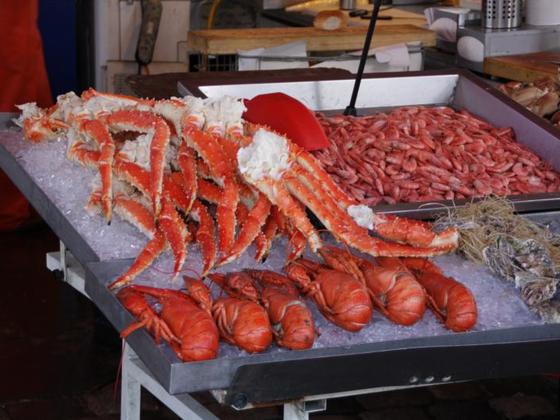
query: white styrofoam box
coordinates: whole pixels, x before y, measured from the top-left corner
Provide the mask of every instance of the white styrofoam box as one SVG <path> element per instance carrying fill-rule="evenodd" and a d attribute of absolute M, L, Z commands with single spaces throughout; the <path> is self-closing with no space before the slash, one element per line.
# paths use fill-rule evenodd
<path fill-rule="evenodd" d="M 300 68 L 308 68 L 309 64 L 307 60 L 296 61 L 281 59 L 281 58 L 276 61 L 270 60 L 266 60 L 260 59 L 266 57 L 294 57 L 303 58 L 307 57 L 306 41 L 296 41 L 269 48 L 259 48 L 251 50 L 242 51 L 238 51 L 238 68 L 240 71 L 255 70 L 289 69 Z"/>

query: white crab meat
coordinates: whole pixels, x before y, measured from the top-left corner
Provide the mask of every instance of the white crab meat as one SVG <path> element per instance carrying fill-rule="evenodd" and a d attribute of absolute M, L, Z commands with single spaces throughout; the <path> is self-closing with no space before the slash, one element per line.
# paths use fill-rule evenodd
<path fill-rule="evenodd" d="M 18 118 L 11 119 L 13 122 L 20 127 L 23 127 L 24 120 L 35 118 L 39 118 L 45 115 L 43 110 L 37 106 L 36 102 L 29 102 L 31 103 L 26 103 L 15 106 L 22 111 Z"/>
<path fill-rule="evenodd" d="M 150 106 L 139 104 L 138 102 L 124 98 L 108 98 L 99 94 L 99 96 L 95 96 L 84 102 L 84 109 L 92 115 L 97 115 L 111 113 L 111 112 L 125 108 L 134 107 L 139 110 L 144 111 L 151 111 Z"/>
<path fill-rule="evenodd" d="M 239 149 L 237 156 L 239 170 L 243 176 L 255 181 L 265 178 L 271 178 L 275 180 L 279 180 L 284 172 L 290 168 L 289 149 L 286 138 L 260 128 L 255 134 L 252 142 L 249 146 Z"/>
<path fill-rule="evenodd" d="M 88 113 L 84 108 L 84 101 L 77 95 L 72 91 L 65 94 L 57 96 L 57 104 L 58 108 L 55 112 L 55 117 L 64 121 L 70 121 L 77 116 L 86 115 L 87 117 Z"/>
<path fill-rule="evenodd" d="M 135 163 L 145 169 L 150 171 L 150 146 L 155 132 L 149 132 L 149 133 L 140 135 L 134 140 L 126 140 L 119 152 L 119 157 L 128 161 Z"/>
<path fill-rule="evenodd" d="M 246 109 L 245 105 L 241 99 L 230 96 L 226 96 L 219 98 L 210 98 L 204 101 L 204 113 L 206 120 L 206 128 L 212 130 L 217 130 L 221 134 L 230 129 L 242 127 L 242 116 Z"/>
<path fill-rule="evenodd" d="M 357 224 L 362 227 L 372 230 L 374 227 L 374 214 L 372 210 L 368 206 L 364 205 L 350 205 L 347 209 L 348 215 L 352 217 Z"/>
<path fill-rule="evenodd" d="M 187 96 L 181 99 L 187 105 L 188 109 L 189 117 L 193 119 L 197 120 L 197 124 L 201 129 L 204 124 L 205 120 L 204 109 L 204 100 L 200 98 L 192 96 Z"/>

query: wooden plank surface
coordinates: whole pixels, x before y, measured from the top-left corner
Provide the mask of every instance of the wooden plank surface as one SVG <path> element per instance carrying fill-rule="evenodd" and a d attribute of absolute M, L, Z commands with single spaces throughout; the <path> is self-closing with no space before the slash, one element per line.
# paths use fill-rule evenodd
<path fill-rule="evenodd" d="M 383 26 L 402 25 L 407 24 L 419 26 L 424 26 L 427 22 L 424 15 L 393 7 L 382 7 L 379 14 L 380 18 L 375 25 L 379 26 Z M 287 11 L 298 12 L 314 16 L 320 12 L 326 10 L 339 10 L 339 0 L 317 0 L 310 1 L 285 8 Z M 367 26 L 369 23 L 369 19 L 362 19 L 358 17 L 349 18 L 349 26 Z M 374 7 L 366 0 L 358 0 L 356 3 L 356 9 L 364 9 L 372 11 Z M 347 15 L 350 11 L 344 11 Z"/>
<path fill-rule="evenodd" d="M 367 27 L 350 27 L 335 31 L 324 31 L 312 27 L 296 28 L 265 28 L 198 30 L 189 31 L 187 44 L 191 50 L 205 54 L 235 54 L 240 50 L 248 50 L 258 48 L 268 48 L 299 40 L 306 40 L 308 51 L 335 51 L 360 50 L 363 46 Z M 373 46 L 376 47 L 405 42 L 421 41 L 424 46 L 435 46 L 436 37 L 434 32 L 412 25 L 395 25 L 376 28 L 373 38 Z"/>
<path fill-rule="evenodd" d="M 541 52 L 529 54 L 492 57 L 486 58 L 484 64 L 484 72 L 491 75 L 517 81 L 530 82 L 542 77 L 549 76 L 557 76 L 559 72 L 560 56 L 560 52 Z"/>

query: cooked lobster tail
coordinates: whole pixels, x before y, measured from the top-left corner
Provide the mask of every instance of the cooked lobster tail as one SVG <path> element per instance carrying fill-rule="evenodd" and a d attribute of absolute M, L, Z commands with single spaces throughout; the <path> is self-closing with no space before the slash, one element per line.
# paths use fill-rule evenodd
<path fill-rule="evenodd" d="M 160 330 L 162 336 L 170 345 L 180 359 L 184 361 L 196 361 L 212 359 L 217 356 L 219 343 L 219 334 L 214 320 L 187 295 L 177 290 L 163 289 L 145 286 L 133 285 L 121 290 L 117 296 L 126 308 L 138 317 L 136 308 L 141 307 L 144 315 L 140 323 L 144 322 L 148 329 L 158 337 Z M 159 316 L 152 310 L 148 311 L 149 306 L 144 298 L 145 294 L 158 299 L 162 306 Z M 130 333 L 134 330 L 129 328 L 122 331 L 125 335 Z M 157 328 L 150 328 L 151 324 Z"/>
<path fill-rule="evenodd" d="M 438 267 L 429 260 L 417 258 L 403 258 L 402 260 L 407 267 L 414 273 L 418 281 L 425 289 L 429 297 L 428 301 L 431 308 L 439 319 L 444 323 L 446 327 L 456 332 L 460 332 L 469 330 L 476 324 L 477 318 L 477 307 L 475 299 L 473 295 L 469 289 L 461 283 L 453 279 L 442 274 Z"/>
<path fill-rule="evenodd" d="M 327 269 L 316 263 L 301 258 L 289 264 L 284 269 L 287 275 L 303 292 L 314 300 L 322 314 L 333 323 L 349 331 L 356 332 L 362 329 L 370 321 L 372 314 L 372 305 L 367 290 L 361 282 L 345 272 Z"/>

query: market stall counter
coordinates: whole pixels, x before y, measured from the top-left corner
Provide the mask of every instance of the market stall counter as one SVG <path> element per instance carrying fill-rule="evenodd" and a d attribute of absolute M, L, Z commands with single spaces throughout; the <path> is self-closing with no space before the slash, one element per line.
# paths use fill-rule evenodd
<path fill-rule="evenodd" d="M 376 313 L 371 322 L 358 333 L 345 331 L 331 324 L 310 304 L 319 334 L 312 348 L 300 351 L 287 350 L 274 345 L 261 354 L 250 354 L 222 342 L 216 359 L 197 362 L 181 362 L 166 343 L 158 343 L 143 329 L 129 335 L 127 342 L 169 394 L 220 389 L 224 402 L 240 409 L 251 405 L 301 399 L 307 396 L 367 392 L 373 388 L 393 386 L 416 386 L 495 377 L 559 372 L 560 328 L 557 324 L 547 324 L 527 308 L 514 286 L 503 282 L 485 268 L 453 254 L 434 258 L 441 269 L 470 288 L 478 303 L 479 319 L 472 331 L 457 334 L 445 329 L 433 314 L 427 312 L 418 323 L 410 327 L 396 325 Z M 66 144 L 64 139 L 34 144 L 26 141 L 19 130 L 7 129 L 0 132 L 0 165 L 86 269 L 85 291 L 119 332 L 135 321 L 107 287 L 130 264 L 146 241 L 143 235 L 123 221 L 116 218 L 108 225 L 102 217 L 89 215 L 83 209 L 89 197 L 88 185 L 97 177 L 94 171 L 87 171 L 65 159 Z M 468 110 L 498 127 L 513 127 L 519 142 L 524 143 L 556 169 L 560 169 L 560 133 L 529 113 L 500 93 L 484 85 L 467 73 L 449 71 L 438 73 L 368 75 L 364 80 L 357 105 L 361 113 L 404 106 L 447 106 Z M 189 87 L 192 93 L 213 96 L 217 90 L 223 94 L 248 97 L 261 93 L 280 91 L 293 95 L 315 110 L 331 113 L 344 108 L 352 79 L 343 75 L 329 79 L 281 83 L 256 82 L 232 85 Z M 530 217 L 555 229 L 560 221 L 558 191 L 513 198 L 519 211 L 531 212 Z M 219 272 L 258 267 L 279 272 L 284 264 L 286 239 L 276 241 L 265 264 L 256 264 L 252 247 L 233 263 L 219 268 Z M 160 287 L 182 288 L 181 280 L 170 282 L 173 258 L 165 253 L 152 267 L 136 278 L 135 283 Z M 446 203 L 435 203 L 427 212 L 418 202 L 402 206 L 377 207 L 375 211 L 395 211 L 419 217 L 432 216 Z M 187 275 L 201 271 L 202 257 L 198 247 L 191 247 L 186 261 Z M 325 243 L 333 243 L 328 234 L 322 234 Z"/>

